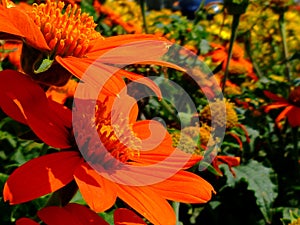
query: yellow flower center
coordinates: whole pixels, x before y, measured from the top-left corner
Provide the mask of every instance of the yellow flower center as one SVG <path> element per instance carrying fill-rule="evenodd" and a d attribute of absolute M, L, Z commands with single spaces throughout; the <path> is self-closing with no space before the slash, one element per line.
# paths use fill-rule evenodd
<path fill-rule="evenodd" d="M 292 221 L 293 222 L 288 224 L 290 225 L 300 225 L 300 218 L 297 219 Z"/>
<path fill-rule="evenodd" d="M 95 24 L 92 16 L 90 16 L 86 13 L 81 13 L 81 9 L 76 6 L 68 5 L 64 13 L 63 13 L 65 4 L 62 2 L 54 2 L 50 0 L 47 0 L 45 4 L 43 3 L 39 5 L 34 2 L 32 11 L 29 14 L 35 23 L 40 29 L 43 34 L 46 41 L 51 50 L 53 55 L 68 56 L 82 57 L 93 47 L 93 41 L 102 38 L 101 34 L 95 30 L 96 24 Z"/>
<path fill-rule="evenodd" d="M 295 87 L 291 92 L 288 98 L 289 102 L 294 105 L 300 107 L 300 86 L 296 87 Z"/>
<path fill-rule="evenodd" d="M 116 124 L 112 124 L 111 118 L 106 107 L 103 103 L 99 103 L 96 105 L 95 120 L 96 128 L 99 135 L 101 141 L 106 149 L 112 156 L 118 160 L 123 163 L 127 162 L 134 157 L 139 155 L 139 151 L 141 148 L 141 141 L 136 135 L 133 131 L 132 127 L 129 123 L 129 119 L 125 117 L 123 113 L 119 113 L 118 117 L 116 121 Z"/>
<path fill-rule="evenodd" d="M 198 147 L 197 148 L 197 144 L 193 138 L 188 135 L 183 133 L 184 132 L 175 132 L 171 134 L 173 146 L 187 153 L 194 154 L 200 154 L 200 151 Z"/>
<path fill-rule="evenodd" d="M 209 105 L 205 106 L 201 112 L 201 119 L 203 119 L 205 123 L 206 122 L 210 122 L 212 118 L 211 119 L 211 114 L 210 110 L 211 107 L 215 110 L 214 113 L 214 121 L 218 126 L 223 127 L 226 125 L 226 128 L 230 129 L 238 125 L 238 117 L 236 112 L 234 108 L 234 104 L 230 102 L 226 101 L 225 100 L 226 114 L 226 123 L 225 125 L 223 120 L 219 120 L 219 118 L 223 118 L 223 116 L 221 114 L 225 113 L 222 106 L 224 105 L 220 102 L 223 101 L 219 99 Z M 220 110 L 217 109 L 220 108 Z M 220 116 L 217 115 L 220 114 Z"/>

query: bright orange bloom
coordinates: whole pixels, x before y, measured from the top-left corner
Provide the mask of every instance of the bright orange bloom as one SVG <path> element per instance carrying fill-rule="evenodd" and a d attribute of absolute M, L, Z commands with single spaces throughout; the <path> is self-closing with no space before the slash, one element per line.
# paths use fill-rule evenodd
<path fill-rule="evenodd" d="M 45 224 L 50 225 L 60 225 L 64 224 L 79 225 L 110 225 L 107 222 L 94 212 L 90 210 L 86 207 L 75 203 L 71 203 L 63 207 L 52 206 L 44 208 L 38 211 L 38 215 L 40 219 L 42 219 Z M 114 225 L 146 225 L 146 223 L 132 211 L 125 208 L 119 208 L 114 211 Z M 39 225 L 39 223 L 27 218 L 22 218 L 16 221 L 16 225 Z"/>
<path fill-rule="evenodd" d="M 81 13 L 81 9 L 76 5 L 68 5 L 64 12 L 64 3 L 47 0 L 46 2 L 39 5 L 34 4 L 31 10 L 24 11 L 16 7 L 7 8 L 4 6 L 0 5 L 0 39 L 19 40 L 23 41 L 22 59 L 21 60 L 23 71 L 37 81 L 49 85 L 61 86 L 65 84 L 72 74 L 81 80 L 84 73 L 90 65 L 96 62 L 99 69 L 99 80 L 103 70 L 110 71 L 114 69 L 113 64 L 124 64 L 134 61 L 142 61 L 150 56 L 161 56 L 169 49 L 165 41 L 158 43 L 150 50 L 145 51 L 144 46 L 137 41 L 150 40 L 156 41 L 166 40 L 153 35 L 125 35 L 106 38 L 102 37 L 95 29 L 96 25 L 92 17 L 85 13 Z M 99 61 L 99 57 L 115 48 L 127 44 L 134 48 L 134 52 L 124 52 L 113 58 L 102 57 Z M 132 80 L 139 79 L 141 76 L 120 69 L 114 76 L 114 83 L 121 82 L 124 76 Z M 113 92 L 111 87 L 109 92 Z M 153 63 L 148 61 L 149 64 Z"/>
<path fill-rule="evenodd" d="M 288 121 L 289 124 L 293 127 L 295 127 L 300 126 L 300 86 L 298 86 L 293 89 L 290 93 L 288 99 L 283 98 L 268 91 L 264 91 L 264 94 L 270 99 L 275 101 L 276 102 L 270 104 L 265 107 L 265 112 L 269 113 L 268 112 L 273 109 L 276 109 L 285 107 L 285 108 L 278 116 L 275 121 L 278 127 L 280 128 L 281 126 L 280 121 L 284 119 L 286 117 Z"/>
<path fill-rule="evenodd" d="M 244 57 L 244 52 L 242 48 L 236 44 L 233 46 L 233 50 L 232 57 L 229 64 L 229 73 L 234 74 L 245 74 L 251 78 L 256 81 L 258 79 L 256 75 L 254 73 L 252 63 L 247 60 Z M 211 46 L 215 49 L 209 54 L 212 55 L 212 61 L 214 62 L 218 62 L 222 63 L 222 68 L 224 71 L 226 66 L 228 55 L 228 48 L 221 45 L 213 43 L 211 43 Z"/>
<path fill-rule="evenodd" d="M 112 206 L 118 197 L 154 224 L 171 225 L 175 224 L 175 213 L 167 201 L 168 200 L 190 203 L 206 203 L 211 197 L 213 189 L 211 185 L 200 177 L 192 173 L 182 170 L 188 168 L 198 162 L 201 157 L 192 157 L 182 165 L 182 161 L 188 154 L 172 147 L 172 141 L 170 136 L 159 122 L 142 121 L 136 122 L 137 110 L 131 110 L 128 118 L 122 118 L 122 112 L 111 111 L 112 102 L 120 100 L 124 107 L 128 106 L 130 99 L 127 95 L 116 97 L 105 97 L 103 102 L 100 97 L 95 110 L 95 125 L 100 139 L 105 147 L 105 149 L 98 145 L 89 144 L 87 135 L 77 138 L 78 143 L 88 146 L 86 155 L 89 160 L 97 159 L 101 162 L 96 165 L 91 161 L 85 161 L 75 145 L 71 132 L 71 114 L 69 110 L 47 98 L 42 89 L 29 78 L 15 71 L 5 70 L 0 73 L 0 105 L 3 111 L 13 118 L 28 125 L 44 142 L 53 146 L 63 148 L 61 151 L 39 157 L 29 161 L 18 168 L 11 174 L 6 183 L 3 191 L 4 199 L 12 204 L 17 204 L 31 200 L 55 191 L 65 186 L 74 180 L 87 204 L 96 212 L 104 211 Z M 151 180 L 169 173 L 171 170 L 174 174 L 157 183 L 142 186 L 143 182 Z M 96 171 L 91 165 L 106 168 L 109 174 L 104 176 Z M 169 157 L 168 164 L 157 166 L 155 170 L 149 170 L 147 166 L 156 165 Z M 120 123 L 120 127 L 112 127 L 111 121 L 115 116 Z M 149 137 L 154 138 L 155 147 L 148 142 Z M 134 182 L 139 185 L 126 185 L 121 182 Z M 125 172 L 123 168 L 127 165 L 134 166 L 127 168 Z M 152 128 L 158 132 L 151 133 Z M 82 127 L 83 132 L 87 130 Z M 178 168 L 178 164 L 183 166 Z M 159 143 L 155 142 L 158 138 Z"/>
<path fill-rule="evenodd" d="M 19 69 L 21 68 L 20 62 L 21 52 L 22 45 L 20 43 L 12 42 L 5 42 L 4 45 L 0 46 L 0 61 L 5 60 L 3 59 L 8 58 L 11 63 Z M 3 53 L 1 52 L 3 49 Z"/>
<path fill-rule="evenodd" d="M 72 79 L 70 79 L 64 86 L 60 87 L 55 86 L 51 86 L 46 92 L 47 97 L 56 102 L 61 103 L 59 104 L 64 104 L 68 98 L 70 98 L 74 97 L 75 92 L 78 82 Z"/>
<path fill-rule="evenodd" d="M 233 175 L 234 176 L 235 176 L 235 172 L 232 170 L 232 166 L 233 167 L 240 165 L 240 157 L 230 156 L 224 156 L 218 155 L 220 156 L 216 156 L 216 158 L 212 161 L 212 165 L 216 170 L 219 174 L 219 175 L 223 175 L 222 171 L 220 170 L 219 165 L 223 164 L 227 164 L 230 171 Z"/>

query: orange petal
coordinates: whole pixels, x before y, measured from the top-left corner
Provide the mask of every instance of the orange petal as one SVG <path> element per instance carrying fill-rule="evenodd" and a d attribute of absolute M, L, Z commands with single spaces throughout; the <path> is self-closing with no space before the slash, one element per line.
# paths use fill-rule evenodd
<path fill-rule="evenodd" d="M 173 151 L 172 144 L 172 139 L 170 135 L 162 124 L 157 121 L 153 120 L 142 120 L 144 121 L 139 121 L 133 124 L 133 130 L 136 134 L 142 141 L 142 147 L 143 151 L 141 153 L 143 154 L 146 149 L 150 154 L 153 151 L 158 152 L 162 152 L 157 150 L 158 146 L 164 153 L 164 154 L 168 155 Z"/>
<path fill-rule="evenodd" d="M 125 77 L 131 80 L 142 84 L 147 86 L 152 89 L 157 96 L 161 99 L 162 97 L 162 95 L 159 87 L 150 79 L 141 75 L 124 70 L 119 70 L 116 74 L 116 75 L 121 77 Z"/>
<path fill-rule="evenodd" d="M 21 37 L 25 39 L 26 43 L 34 48 L 42 50 L 50 50 L 45 40 L 43 35 L 40 30 L 33 21 L 26 13 L 21 10 L 14 7 L 10 8 L 6 8 L 1 6 L 0 9 L 0 37 L 5 33 L 4 37 L 10 39 L 12 38 L 15 39 L 14 35 L 15 36 Z"/>
<path fill-rule="evenodd" d="M 170 67 L 178 70 L 185 71 L 185 69 L 172 63 L 165 61 L 160 58 L 167 53 L 169 48 L 173 44 L 165 38 L 159 37 L 155 35 L 147 35 L 143 34 L 139 35 L 135 34 L 133 35 L 121 35 L 107 38 L 96 42 L 93 47 L 86 56 L 91 60 L 90 64 L 97 62 L 99 63 L 114 64 L 124 65 L 135 64 L 151 64 Z"/>
<path fill-rule="evenodd" d="M 167 199 L 180 202 L 189 203 L 204 203 L 210 200 L 214 191 L 213 187 L 206 181 L 202 178 L 192 173 L 184 171 L 181 171 L 173 176 L 161 182 L 150 186 L 155 192 Z"/>
<path fill-rule="evenodd" d="M 270 110 L 275 109 L 285 107 L 289 105 L 289 103 L 285 102 L 287 103 L 283 102 L 276 102 L 272 103 L 268 105 L 264 108 L 264 110 L 267 114 Z"/>
<path fill-rule="evenodd" d="M 82 160 L 77 152 L 71 151 L 66 152 L 60 152 L 47 155 L 36 158 L 29 161 L 20 167 L 15 170 L 9 177 L 4 187 L 3 193 L 5 201 L 10 201 L 10 204 L 17 204 L 25 202 L 55 191 L 59 189 L 67 184 L 73 180 L 73 173 L 75 169 L 80 163 Z"/>
<path fill-rule="evenodd" d="M 124 208 L 119 208 L 115 210 L 114 215 L 114 224 L 117 225 L 131 224 L 134 225 L 146 225 L 146 223 L 138 216 L 132 211 L 128 209 Z"/>
<path fill-rule="evenodd" d="M 38 225 L 40 224 L 28 218 L 21 218 L 16 221 L 16 225 Z"/>
<path fill-rule="evenodd" d="M 71 203 L 62 208 L 54 206 L 52 206 L 44 208 L 38 212 L 38 215 L 46 224 L 51 225 L 69 224 L 86 225 L 110 225 L 98 215 L 97 214 L 86 207 L 75 203 Z"/>
<path fill-rule="evenodd" d="M 272 93 L 272 92 L 265 90 L 264 93 L 267 97 L 271 99 L 277 101 L 286 102 L 288 101 L 284 98 Z"/>
<path fill-rule="evenodd" d="M 291 126 L 293 127 L 300 126 L 300 108 L 295 106 L 287 113 L 287 115 L 288 121 Z"/>
<path fill-rule="evenodd" d="M 116 194 L 115 185 L 101 176 L 93 169 L 85 163 L 78 167 L 75 172 L 74 175 L 77 184 L 83 197 L 87 203 L 94 211 L 98 212 L 102 212 L 112 207 L 116 200 Z"/>
<path fill-rule="evenodd" d="M 280 122 L 280 121 L 286 117 L 287 117 L 287 114 L 292 110 L 294 106 L 290 105 L 291 106 L 288 106 L 279 114 L 275 120 L 276 123 L 279 128 L 281 127 Z"/>
<path fill-rule="evenodd" d="M 64 207 L 65 211 L 66 210 L 74 216 L 78 218 L 82 225 L 109 225 L 106 221 L 101 218 L 98 214 L 84 206 L 78 204 L 72 203 L 71 203 Z"/>
<path fill-rule="evenodd" d="M 107 38 L 96 42 L 93 48 L 86 56 L 94 61 L 109 64 L 117 64 L 121 65 L 138 64 L 144 64 L 164 66 L 176 69 L 182 71 L 186 71 L 185 69 L 175 64 L 162 59 L 162 57 L 166 54 L 173 43 L 166 39 L 154 35 L 136 34 L 131 35 L 121 35 Z"/>
<path fill-rule="evenodd" d="M 147 219 L 152 223 L 158 225 L 174 225 L 176 222 L 175 214 L 172 208 L 167 201 L 154 192 L 148 187 L 135 187 L 131 186 L 117 185 L 118 196 L 131 207 Z"/>
<path fill-rule="evenodd" d="M 172 44 L 171 42 L 164 38 L 149 34 L 131 34 L 127 35 L 121 35 L 105 38 L 107 39 L 97 41 L 94 46 L 91 50 L 87 55 L 87 57 L 97 59 L 101 56 L 101 62 L 106 62 L 120 64 L 131 64 L 138 61 L 139 62 L 144 59 L 155 59 L 165 54 L 168 50 L 168 45 Z M 109 51 L 110 53 L 103 56 L 102 55 Z M 146 51 L 145 49 L 150 50 L 151 51 Z"/>
<path fill-rule="evenodd" d="M 218 161 L 220 161 L 220 162 L 228 164 L 230 166 L 236 166 L 240 165 L 240 157 L 226 156 L 217 156 Z"/>
<path fill-rule="evenodd" d="M 131 124 L 135 123 L 138 115 L 138 108 L 137 101 L 132 97 L 127 94 L 126 88 L 125 88 L 123 93 L 122 91 L 118 97 L 111 96 L 113 97 L 106 97 L 108 96 L 102 93 L 99 96 L 99 100 L 104 103 L 107 110 L 107 112 L 111 115 L 107 115 L 112 117 L 112 123 L 118 119 L 121 112 L 122 114 L 123 112 L 123 116 L 129 118 L 129 124 Z"/>
<path fill-rule="evenodd" d="M 90 91 L 98 93 L 101 91 L 103 93 L 116 96 L 120 92 L 124 86 L 124 81 L 120 77 L 114 76 L 110 69 L 108 70 L 109 67 L 103 64 L 98 62 L 96 64 L 93 60 L 86 58 L 81 58 L 81 59 L 74 57 L 68 57 L 64 58 L 57 56 L 56 61 L 62 66 L 75 76 L 80 79 L 89 86 Z M 77 87 L 77 91 L 81 90 Z"/>
<path fill-rule="evenodd" d="M 101 218 L 98 214 L 84 206 L 78 204 L 72 203 L 71 203 L 64 207 L 64 209 L 70 213 L 80 221 L 82 225 L 109 225 L 106 221 Z"/>
<path fill-rule="evenodd" d="M 82 223 L 78 220 L 78 219 L 63 208 L 62 208 L 55 206 L 51 206 L 44 208 L 39 211 L 38 212 L 38 216 L 48 225 L 64 225 L 68 224 L 77 225 L 86 225 Z"/>
<path fill-rule="evenodd" d="M 180 150 L 172 147 L 172 139 L 170 135 L 167 131 L 159 122 L 155 121 L 149 121 L 145 120 L 136 122 L 133 126 L 133 130 L 136 134 L 142 141 L 142 147 L 139 153 L 139 157 L 134 157 L 133 159 L 134 161 L 142 163 L 146 165 L 151 164 L 155 164 L 161 162 L 172 167 L 176 167 L 180 169 L 184 168 L 185 169 L 190 167 L 201 160 L 202 156 L 191 155 Z"/>
<path fill-rule="evenodd" d="M 16 71 L 10 70 L 5 70 L 0 72 L 0 90 L 1 96 L 0 101 L 0 105 L 3 111 L 13 118 L 20 122 L 27 123 L 30 127 L 42 141 L 51 146 L 58 148 L 67 148 L 71 146 L 69 139 L 70 133 L 67 127 L 70 128 L 71 122 L 71 113 L 61 114 L 60 113 L 69 111 L 64 106 L 53 103 L 54 104 L 49 103 L 43 90 L 34 82 L 28 77 Z M 58 109 L 63 108 L 65 109 Z"/>

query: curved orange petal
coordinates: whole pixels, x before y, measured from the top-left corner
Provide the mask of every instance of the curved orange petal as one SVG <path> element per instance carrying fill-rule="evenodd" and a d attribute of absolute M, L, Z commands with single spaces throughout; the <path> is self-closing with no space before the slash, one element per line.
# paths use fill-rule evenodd
<path fill-rule="evenodd" d="M 150 79 L 141 75 L 124 70 L 120 69 L 122 70 L 118 70 L 115 74 L 116 76 L 125 77 L 131 80 L 142 84 L 147 86 L 152 89 L 157 96 L 161 99 L 162 97 L 162 95 L 159 87 Z"/>
<path fill-rule="evenodd" d="M 156 35 L 146 34 L 130 34 L 128 35 L 122 35 L 111 37 L 105 38 L 107 39 L 97 41 L 94 46 L 91 50 L 86 56 L 91 59 L 102 63 L 113 64 L 125 65 L 134 64 L 150 64 L 168 67 L 176 69 L 182 71 L 186 71 L 185 69 L 175 64 L 161 58 L 166 54 L 173 43 L 166 39 Z"/>
<path fill-rule="evenodd" d="M 123 114 L 122 116 L 129 118 L 129 124 L 131 124 L 135 123 L 138 115 L 138 108 L 137 101 L 132 97 L 127 94 L 126 87 L 123 92 L 122 91 L 118 97 L 109 97 L 106 95 L 102 93 L 99 96 L 99 100 L 104 104 L 106 108 L 108 113 L 108 117 L 112 116 L 112 123 L 118 119 L 121 112 Z"/>
<path fill-rule="evenodd" d="M 117 185 L 117 190 L 118 196 L 131 207 L 134 209 L 147 219 L 152 223 L 158 225 L 174 225 L 176 221 L 175 214 L 172 208 L 167 201 L 154 192 L 148 187 L 134 187 L 121 185 Z"/>
<path fill-rule="evenodd" d="M 75 170 L 74 175 L 75 180 L 84 199 L 87 203 L 94 211 L 98 212 L 102 212 L 112 207 L 116 200 L 117 195 L 115 188 L 115 184 L 99 175 L 95 170 L 91 168 L 88 164 L 84 163 L 79 167 Z"/>
<path fill-rule="evenodd" d="M 219 62 L 225 60 L 227 56 L 227 54 L 224 50 L 218 49 L 219 50 L 215 50 L 212 54 L 212 61 L 215 62 Z"/>
<path fill-rule="evenodd" d="M 71 146 L 69 139 L 70 134 L 68 127 L 70 128 L 71 122 L 71 113 L 63 113 L 59 114 L 56 112 L 69 111 L 64 106 L 49 102 L 43 90 L 34 82 L 28 77 L 16 71 L 10 70 L 5 70 L 0 72 L 0 106 L 4 112 L 17 121 L 25 123 L 30 126 L 30 127 L 42 141 L 51 146 L 59 148 L 67 148 Z M 63 108 L 65 109 L 58 109 Z"/>
<path fill-rule="evenodd" d="M 225 163 L 230 166 L 236 166 L 240 165 L 240 157 L 226 156 L 217 156 L 217 160 L 222 163 Z"/>
<path fill-rule="evenodd" d="M 64 58 L 57 56 L 56 59 L 61 65 L 78 78 L 90 85 L 98 92 L 103 88 L 106 92 L 115 94 L 115 95 L 119 93 L 125 85 L 122 77 L 126 77 L 131 80 L 141 83 L 149 87 L 155 92 L 157 96 L 161 97 L 161 92 L 157 85 L 150 79 L 145 77 L 122 69 L 117 67 L 106 65 L 101 62 L 86 58 L 82 59 L 79 59 L 75 57 L 68 57 Z"/>
<path fill-rule="evenodd" d="M 262 92 L 269 98 L 276 101 L 286 102 L 288 101 L 284 98 L 272 93 L 272 92 L 266 90 Z"/>
<path fill-rule="evenodd" d="M 86 225 L 87 223 L 86 224 L 82 223 L 73 215 L 63 208 L 55 206 L 50 206 L 42 209 L 37 213 L 39 217 L 40 218 L 48 225 L 64 225 L 68 224 L 77 225 Z"/>
<path fill-rule="evenodd" d="M 50 108 L 53 114 L 56 115 L 57 120 L 59 120 L 61 124 L 64 124 L 64 127 L 69 128 L 73 127 L 72 126 L 72 111 L 70 110 L 66 107 L 50 99 L 49 98 L 48 103 Z"/>
<path fill-rule="evenodd" d="M 172 139 L 170 135 L 164 127 L 160 123 L 156 121 L 151 121 L 145 120 L 136 122 L 133 126 L 133 130 L 136 134 L 142 141 L 142 147 L 139 153 L 139 157 L 132 158 L 135 162 L 139 162 L 146 165 L 151 164 L 162 162 L 169 166 L 174 167 L 179 167 L 185 169 L 190 167 L 201 160 L 204 157 L 190 154 L 184 152 L 179 149 L 172 148 Z"/>
<path fill-rule="evenodd" d="M 154 152 L 159 152 L 157 149 L 159 146 L 163 152 L 167 155 L 171 153 L 173 151 L 172 144 L 172 139 L 170 135 L 165 128 L 160 122 L 153 120 L 142 120 L 144 121 L 139 121 L 133 124 L 133 130 L 137 137 L 141 139 L 142 141 L 142 147 L 143 151 L 140 151 L 142 155 L 146 149 L 150 154 Z M 165 148 L 162 147 L 165 146 Z"/>
<path fill-rule="evenodd" d="M 22 43 L 17 41 L 6 41 L 3 46 L 4 49 L 6 50 L 10 50 L 12 51 L 6 54 L 4 54 L 8 56 L 10 62 L 20 70 L 21 68 L 21 61 L 20 61 L 22 49 Z M 2 55 L 3 57 L 3 53 L 0 53 L 0 55 Z"/>
<path fill-rule="evenodd" d="M 267 114 L 270 110 L 275 109 L 276 109 L 288 106 L 290 104 L 286 102 L 287 103 L 281 102 L 275 102 L 273 103 L 272 103 L 264 107 L 264 110 Z"/>
<path fill-rule="evenodd" d="M 148 59 L 153 58 L 151 59 L 161 56 L 167 52 L 168 48 L 167 44 L 172 44 L 171 42 L 164 38 L 149 34 L 128 34 L 126 35 L 120 35 L 111 37 L 101 40 L 97 41 L 87 55 L 87 57 L 96 59 L 100 56 L 109 51 L 113 53 L 108 54 L 109 58 L 103 57 L 103 62 L 115 63 L 120 64 L 118 63 L 123 63 L 127 64 L 129 59 L 132 63 L 132 61 L 139 61 L 144 58 Z M 152 51 L 145 51 L 145 47 L 150 44 L 153 40 L 153 45 L 151 47 Z M 117 48 L 119 49 L 114 52 L 112 50 Z M 112 61 L 111 55 L 113 59 L 117 61 Z M 129 49 L 135 51 L 128 51 Z"/>
<path fill-rule="evenodd" d="M 74 57 L 69 57 L 63 58 L 59 56 L 56 56 L 56 61 L 62 66 L 75 76 L 81 80 L 92 88 L 90 91 L 96 91 L 97 93 L 101 92 L 109 95 L 117 95 L 124 86 L 124 80 L 117 76 L 113 76 L 112 70 L 108 70 L 106 65 L 98 62 L 96 64 L 93 60 L 86 58 L 81 58 L 81 59 Z M 77 90 L 78 92 L 78 87 Z"/>
<path fill-rule="evenodd" d="M 291 126 L 293 127 L 300 126 L 300 108 L 295 106 L 287 113 L 287 115 L 288 121 Z"/>
<path fill-rule="evenodd" d="M 36 158 L 29 161 L 20 167 L 15 170 L 9 177 L 4 187 L 3 193 L 5 202 L 9 200 L 10 204 L 17 204 L 25 202 L 55 191 L 59 189 L 67 184 L 73 180 L 73 173 L 75 169 L 80 163 L 82 160 L 78 153 L 73 151 L 69 151 L 67 152 L 60 152 L 47 155 Z"/>
<path fill-rule="evenodd" d="M 38 225 L 40 224 L 28 218 L 21 218 L 16 221 L 16 225 Z"/>
<path fill-rule="evenodd" d="M 23 38 L 27 44 L 37 49 L 44 50 L 50 50 L 50 49 L 45 40 L 43 35 L 38 27 L 28 15 L 23 11 L 15 7 L 7 8 L 0 6 L 0 37 L 2 38 L 3 33 L 5 33 L 4 37 L 9 39 L 16 38 L 12 36 L 17 36 Z"/>
<path fill-rule="evenodd" d="M 82 225 L 110 225 L 96 213 L 93 211 L 82 205 L 73 203 L 69 203 L 68 205 L 63 208 L 70 213 L 80 221 Z"/>
<path fill-rule="evenodd" d="M 288 113 L 292 110 L 294 106 L 290 105 L 288 106 L 279 114 L 275 120 L 276 123 L 278 127 L 282 127 L 281 126 L 279 123 L 279 122 L 286 117 Z"/>
<path fill-rule="evenodd" d="M 131 224 L 134 225 L 146 225 L 146 223 L 138 216 L 132 211 L 128 209 L 124 208 L 119 208 L 115 210 L 114 215 L 114 224 L 117 225 Z"/>
<path fill-rule="evenodd" d="M 98 215 L 97 214 L 86 207 L 75 203 L 71 203 L 62 208 L 56 206 L 52 206 L 41 209 L 38 213 L 38 216 L 48 225 L 64 225 L 68 224 L 75 225 L 110 225 Z"/>
<path fill-rule="evenodd" d="M 204 203 L 210 200 L 212 196 L 212 192 L 214 192 L 213 186 L 202 178 L 192 173 L 184 171 L 181 171 L 173 176 L 159 183 L 148 186 L 151 188 L 157 193 L 161 196 L 167 199 L 187 203 Z"/>

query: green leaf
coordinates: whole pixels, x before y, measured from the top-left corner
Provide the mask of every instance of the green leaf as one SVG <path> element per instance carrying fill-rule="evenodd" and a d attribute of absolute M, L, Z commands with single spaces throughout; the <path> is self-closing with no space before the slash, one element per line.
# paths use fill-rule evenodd
<path fill-rule="evenodd" d="M 247 164 L 242 165 L 232 168 L 236 172 L 236 177 L 234 177 L 227 167 L 222 167 L 227 178 L 227 186 L 234 187 L 239 181 L 244 181 L 248 183 L 248 190 L 253 191 L 256 198 L 256 202 L 262 213 L 266 222 L 269 223 L 271 222 L 271 206 L 277 196 L 277 187 L 272 181 L 270 177 L 274 175 L 274 171 L 270 168 L 265 167 L 263 164 L 254 160 L 250 160 Z"/>
<path fill-rule="evenodd" d="M 114 211 L 112 210 L 108 211 L 102 213 L 99 213 L 99 214 L 105 221 L 111 225 L 114 225 L 114 219 L 113 215 Z"/>
<path fill-rule="evenodd" d="M 47 58 L 43 59 L 41 62 L 37 62 L 37 65 L 34 66 L 38 68 L 34 69 L 34 73 L 36 74 L 44 72 L 48 70 L 52 65 L 54 61 L 55 60 L 53 60 Z"/>

